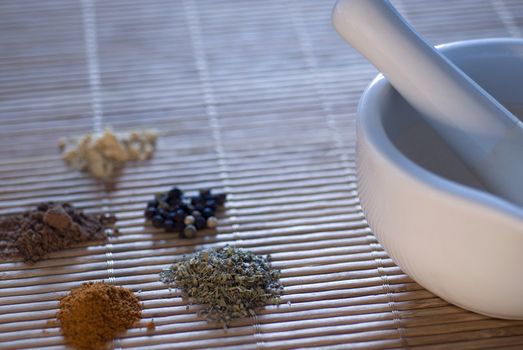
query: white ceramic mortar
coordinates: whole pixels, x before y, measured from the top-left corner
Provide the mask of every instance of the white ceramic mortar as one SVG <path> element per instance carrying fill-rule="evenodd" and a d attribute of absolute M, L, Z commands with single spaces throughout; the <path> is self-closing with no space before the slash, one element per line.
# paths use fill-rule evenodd
<path fill-rule="evenodd" d="M 408 103 L 395 91 L 381 74 L 370 85 L 362 97 L 358 109 L 358 126 L 357 163 L 360 200 L 370 226 L 393 260 L 410 276 L 420 284 L 447 301 L 473 311 L 495 317 L 523 320 L 523 208 L 485 191 L 477 178 Z M 523 39 L 489 39 L 454 43 L 441 46 L 440 50 L 461 69 L 516 115 L 523 116 Z"/>

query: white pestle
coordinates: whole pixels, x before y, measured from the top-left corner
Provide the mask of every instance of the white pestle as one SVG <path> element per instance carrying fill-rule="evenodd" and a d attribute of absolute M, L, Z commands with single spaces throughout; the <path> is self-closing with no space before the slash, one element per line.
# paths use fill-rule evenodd
<path fill-rule="evenodd" d="M 399 93 L 425 117 L 427 121 L 450 146 L 468 167 L 472 169 L 488 190 L 516 204 L 523 206 L 523 126 L 519 120 L 470 78 L 422 38 L 401 16 L 387 0 L 338 0 L 333 11 L 333 24 L 339 34 L 381 71 Z"/>

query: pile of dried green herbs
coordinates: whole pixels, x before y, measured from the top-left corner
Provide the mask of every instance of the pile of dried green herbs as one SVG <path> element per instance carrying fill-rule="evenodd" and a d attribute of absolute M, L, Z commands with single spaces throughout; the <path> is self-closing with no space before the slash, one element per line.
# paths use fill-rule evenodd
<path fill-rule="evenodd" d="M 214 248 L 199 252 L 192 256 L 186 257 L 165 270 L 160 275 L 161 281 L 167 284 L 176 286 L 193 302 L 204 305 L 200 313 L 210 322 L 220 323 L 223 327 L 227 327 L 232 320 L 256 314 L 255 309 L 263 306 L 268 303 L 277 303 L 284 287 L 279 283 L 280 271 L 273 269 L 270 263 L 270 257 L 258 256 L 249 251 L 227 246 L 220 248 Z"/>

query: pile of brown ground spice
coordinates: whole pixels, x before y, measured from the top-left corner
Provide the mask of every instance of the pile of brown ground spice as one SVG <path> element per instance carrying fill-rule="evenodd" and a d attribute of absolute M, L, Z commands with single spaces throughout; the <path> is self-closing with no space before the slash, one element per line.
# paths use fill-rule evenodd
<path fill-rule="evenodd" d="M 106 216 L 99 214 L 85 214 L 68 203 L 60 203 L 49 202 L 39 204 L 35 210 L 30 210 L 23 213 L 0 218 L 0 258 L 4 259 L 21 257 L 26 262 L 34 263 L 44 258 L 48 253 L 65 249 L 81 243 L 93 241 L 103 241 L 107 240 L 106 229 L 114 227 L 115 220 L 114 216 Z"/>
<path fill-rule="evenodd" d="M 96 178 L 104 180 L 108 180 L 117 176 L 127 162 L 134 161 L 143 161 L 152 158 L 155 150 L 158 134 L 153 130 L 138 130 L 130 132 L 120 133 L 116 133 L 110 128 L 106 128 L 103 132 L 97 133 L 88 133 L 80 138 L 64 138 L 59 141 L 59 146 L 62 152 L 62 157 L 67 164 L 74 169 L 87 172 Z"/>
<path fill-rule="evenodd" d="M 87 350 L 94 349 L 104 349 L 107 342 L 110 341 L 130 327 L 141 318 L 141 306 L 138 299 L 131 290 L 121 287 L 113 286 L 103 282 L 89 282 L 71 290 L 69 294 L 60 301 L 60 309 L 57 315 L 61 327 L 61 331 L 67 343 L 77 349 Z"/>

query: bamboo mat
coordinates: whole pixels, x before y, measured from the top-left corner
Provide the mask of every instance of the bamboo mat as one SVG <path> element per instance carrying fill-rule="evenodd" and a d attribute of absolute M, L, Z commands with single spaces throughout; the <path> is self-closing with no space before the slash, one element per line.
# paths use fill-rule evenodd
<path fill-rule="evenodd" d="M 330 25 L 331 1 L 295 0 L 284 1 L 212 0 L 1 0 L 0 5 L 0 214 L 18 212 L 40 201 L 67 200 L 88 211 L 100 210 L 116 214 L 121 235 L 111 238 L 108 244 L 84 246 L 53 254 L 51 258 L 32 266 L 17 262 L 0 262 L 0 349 L 64 349 L 59 329 L 46 323 L 54 317 L 58 299 L 84 281 L 103 280 L 133 289 L 144 304 L 142 324 L 113 342 L 115 349 L 285 349 L 289 348 L 350 349 L 420 348 L 427 349 L 523 349 L 523 322 L 496 320 L 451 306 L 410 280 L 391 260 L 376 241 L 358 205 L 354 163 L 355 111 L 359 96 L 376 71 L 336 35 Z M 251 319 L 241 320 L 227 331 L 208 325 L 195 314 L 197 306 L 187 308 L 179 293 L 158 282 L 158 273 L 178 257 L 200 248 L 230 244 L 273 256 L 275 266 L 282 270 L 285 291 L 282 306 L 269 306 Z M 436 1 L 394 0 L 400 11 L 435 44 L 459 39 L 523 35 L 523 2 L 519 0 L 466 0 Z M 154 160 L 129 165 L 111 193 L 83 174 L 68 170 L 57 155 L 57 138 L 101 129 L 108 124 L 121 131 L 144 126 L 157 128 L 162 133 Z M 144 225 L 142 213 L 146 200 L 176 184 L 189 191 L 208 186 L 228 192 L 228 201 L 217 234 L 182 241 Z M 145 324 L 154 318 L 156 330 L 147 334 Z"/>

